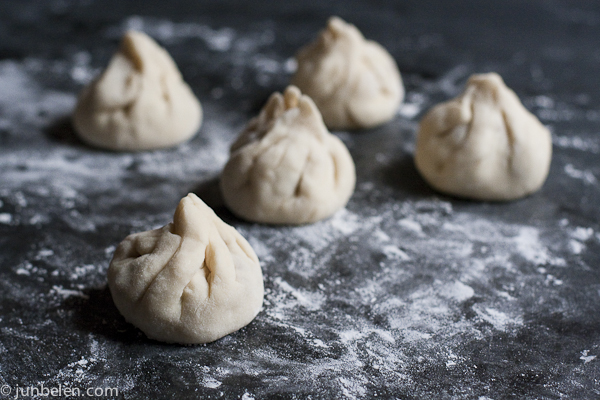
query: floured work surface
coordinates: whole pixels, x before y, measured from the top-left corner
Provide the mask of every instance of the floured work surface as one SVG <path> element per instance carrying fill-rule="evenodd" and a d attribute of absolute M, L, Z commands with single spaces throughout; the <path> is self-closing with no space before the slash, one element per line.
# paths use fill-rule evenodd
<path fill-rule="evenodd" d="M 115 387 L 123 398 L 162 398 L 178 392 L 177 398 L 367 398 L 593 398 L 599 394 L 600 358 L 600 162 L 600 92 L 597 39 L 600 32 L 600 12 L 576 4 L 504 2 L 470 13 L 476 2 L 455 9 L 441 1 L 436 7 L 410 2 L 375 7 L 361 2 L 344 3 L 343 8 L 297 3 L 275 7 L 232 3 L 209 6 L 183 1 L 167 11 L 152 3 L 142 13 L 118 2 L 91 1 L 77 6 L 58 1 L 4 2 L 0 7 L 0 268 L 0 384 L 12 386 Z M 357 188 L 346 208 L 324 221 L 301 227 L 273 227 L 236 220 L 222 205 L 217 178 L 228 157 L 228 146 L 273 91 L 285 89 L 294 70 L 293 53 L 316 35 L 331 14 L 356 24 L 366 36 L 383 44 L 398 62 L 408 94 L 394 121 L 370 131 L 334 132 L 348 147 L 356 163 Z M 106 270 L 115 247 L 127 234 L 159 227 L 170 221 L 179 198 L 194 191 L 246 237 L 261 260 L 265 281 L 265 307 L 249 326 L 207 346 L 185 347 L 152 342 L 119 315 L 106 288 Z M 458 94 L 470 73 L 498 71 L 527 107 L 553 132 L 554 154 L 549 177 L 541 192 L 509 204 L 463 201 L 434 193 L 417 174 L 412 157 L 417 123 L 427 109 Z M 142 153 L 110 153 L 80 144 L 64 119 L 73 109 L 77 93 L 107 62 L 127 28 L 145 31 L 167 48 L 205 109 L 205 123 L 193 141 L 173 149 Z"/>

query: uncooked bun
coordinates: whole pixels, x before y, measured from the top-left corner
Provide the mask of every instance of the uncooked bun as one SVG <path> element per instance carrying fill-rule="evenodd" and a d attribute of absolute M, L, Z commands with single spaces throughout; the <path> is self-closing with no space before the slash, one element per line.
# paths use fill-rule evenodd
<path fill-rule="evenodd" d="M 200 126 L 202 118 L 202 110 L 199 102 L 189 87 L 184 81 L 176 65 L 167 52 L 149 37 L 143 33 L 130 31 L 123 38 L 118 52 L 114 55 L 105 71 L 94 81 L 81 92 L 73 117 L 73 123 L 76 131 L 83 141 L 98 147 L 114 150 L 136 151 L 169 147 L 185 141 L 195 134 Z"/>
<path fill-rule="evenodd" d="M 263 300 L 263 279 L 258 259 L 250 245 L 234 228 L 226 224 L 205 204 L 196 195 L 190 194 L 180 201 L 172 222 L 162 228 L 131 235 L 124 239 L 116 250 L 108 270 L 108 283 L 115 304 L 126 320 L 141 329 L 148 337 L 159 341 L 192 344 L 211 342 L 239 329 L 251 322 L 260 310 Z"/>
<path fill-rule="evenodd" d="M 484 200 L 510 200 L 525 196 L 539 189 L 547 178 L 552 152 L 551 134 L 535 116 L 525 109 L 514 92 L 506 87 L 501 77 L 494 73 L 471 75 L 463 94 L 448 102 L 436 106 L 422 119 L 416 143 L 415 160 L 417 168 L 428 183 L 439 191 L 461 197 Z"/>
<path fill-rule="evenodd" d="M 222 173 L 220 184 L 226 205 L 237 215 L 248 220 L 276 224 L 299 224 L 310 223 L 328 217 L 347 203 L 354 189 L 355 181 L 355 168 L 352 158 L 343 142 L 327 131 L 317 107 L 310 98 L 301 94 L 297 87 L 289 86 L 283 94 L 274 93 L 257 117 L 252 119 L 231 148 L 230 158 Z"/>
<path fill-rule="evenodd" d="M 312 98 L 322 114 L 325 124 L 331 129 L 350 129 L 374 127 L 392 119 L 404 97 L 404 89 L 398 68 L 393 58 L 382 46 L 372 40 L 366 40 L 361 33 L 354 25 L 348 24 L 338 17 L 333 17 L 328 20 L 327 28 L 322 31 L 317 40 L 300 49 L 296 56 L 298 67 L 291 83 L 296 86 L 305 94 Z"/>

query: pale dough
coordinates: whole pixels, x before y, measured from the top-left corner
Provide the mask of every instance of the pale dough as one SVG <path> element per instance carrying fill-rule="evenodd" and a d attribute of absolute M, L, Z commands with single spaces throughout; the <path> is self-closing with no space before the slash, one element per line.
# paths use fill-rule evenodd
<path fill-rule="evenodd" d="M 148 36 L 140 32 L 130 31 L 123 37 L 119 50 L 114 55 L 105 71 L 81 92 L 73 117 L 73 124 L 81 139 L 92 145 L 107 149 L 132 151 L 156 149 L 173 146 L 191 138 L 199 129 L 202 119 L 202 108 L 189 86 L 184 82 L 176 65 L 168 53 Z"/>
<path fill-rule="evenodd" d="M 292 81 L 302 92 L 312 98 L 319 109 L 327 126 L 331 129 L 350 129 L 374 127 L 392 119 L 404 97 L 404 90 L 399 70 L 393 58 L 380 44 L 366 39 L 357 28 L 337 17 L 331 17 L 326 27 L 315 41 L 300 49 L 296 56 L 298 66 Z"/>
<path fill-rule="evenodd" d="M 115 252 L 108 270 L 108 283 L 115 304 L 126 320 L 141 329 L 149 338 L 161 341 L 185 344 L 194 344 L 211 342 L 239 329 L 251 322 L 260 310 L 263 300 L 263 280 L 258 258 L 248 242 L 232 227 L 223 222 L 215 213 L 194 194 L 190 194 L 181 200 L 174 215 L 173 222 L 159 229 L 130 235 L 121 242 Z"/>
<path fill-rule="evenodd" d="M 302 95 L 298 88 L 291 86 L 285 90 L 284 94 L 274 93 L 257 117 L 253 118 L 232 146 L 230 158 L 221 175 L 221 189 L 226 205 L 237 215 L 248 220 L 276 224 L 301 224 L 314 222 L 327 217 L 345 206 L 353 192 L 355 183 L 355 165 L 344 143 L 328 131 L 315 104 L 308 96 Z"/>
<path fill-rule="evenodd" d="M 538 190 L 546 179 L 551 161 L 552 145 L 550 132 L 540 121 L 523 106 L 514 92 L 506 87 L 501 77 L 494 73 L 472 75 L 463 93 L 459 97 L 437 106 L 427 113 L 420 123 L 415 152 L 415 161 L 417 168 L 428 183 L 439 191 L 461 197 L 485 200 L 509 200 L 522 197 Z"/>

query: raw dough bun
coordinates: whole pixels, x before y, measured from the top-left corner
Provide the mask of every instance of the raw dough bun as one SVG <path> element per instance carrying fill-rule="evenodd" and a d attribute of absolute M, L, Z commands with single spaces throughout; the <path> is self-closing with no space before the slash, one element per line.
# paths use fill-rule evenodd
<path fill-rule="evenodd" d="M 73 117 L 74 126 L 81 139 L 92 145 L 113 150 L 123 150 L 130 151 L 155 149 L 173 146 L 189 139 L 197 132 L 202 120 L 202 110 L 199 102 L 189 87 L 184 81 L 175 63 L 166 51 L 144 33 L 130 31 L 123 38 L 119 50 L 112 58 L 106 70 L 81 93 Z"/>
<path fill-rule="evenodd" d="M 415 158 L 416 167 L 428 183 L 439 191 L 462 197 L 484 200 L 511 200 L 525 196 L 539 189 L 547 178 L 552 152 L 551 134 L 535 116 L 525 109 L 514 92 L 506 87 L 501 77 L 494 73 L 472 75 L 462 95 L 448 102 L 436 106 L 422 119 L 416 143 Z"/>
<path fill-rule="evenodd" d="M 188 194 L 179 203 L 172 222 L 162 228 L 130 235 L 121 242 L 115 252 L 108 270 L 108 283 L 115 304 L 126 320 L 141 329 L 149 338 L 161 341 L 185 344 L 194 344 L 211 342 L 239 329 L 250 323 L 260 310 L 263 300 L 263 278 L 258 259 L 248 242 L 232 227 L 223 222 L 209 207 L 193 194 Z"/>
<path fill-rule="evenodd" d="M 353 193 L 355 182 L 355 167 L 350 154 L 341 140 L 329 133 L 316 106 L 308 96 L 302 95 L 297 87 L 289 86 L 282 95 L 276 92 L 271 96 L 259 115 L 251 120 L 231 148 L 231 156 L 222 173 L 220 184 L 225 203 L 237 215 L 248 220 L 276 224 L 301 224 L 314 222 L 326 218 L 345 205 Z"/>
<path fill-rule="evenodd" d="M 348 24 L 338 17 L 333 17 L 328 20 L 327 28 L 323 30 L 317 40 L 300 49 L 296 56 L 298 67 L 292 81 L 301 91 L 313 99 L 322 114 L 325 124 L 331 129 L 350 129 L 374 127 L 392 119 L 404 97 L 404 89 L 398 68 L 393 58 L 380 44 L 366 39 L 354 25 Z"/>

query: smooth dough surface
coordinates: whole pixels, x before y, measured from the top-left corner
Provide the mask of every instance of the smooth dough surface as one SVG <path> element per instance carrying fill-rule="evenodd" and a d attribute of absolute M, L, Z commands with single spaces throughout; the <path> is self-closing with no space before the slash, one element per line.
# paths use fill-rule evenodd
<path fill-rule="evenodd" d="M 392 119 L 404 97 L 404 89 L 400 73 L 394 59 L 380 44 L 366 39 L 357 28 L 337 17 L 331 17 L 326 27 L 315 41 L 300 49 L 296 56 L 298 67 L 291 83 L 296 86 L 305 94 L 312 98 L 322 114 L 325 124 L 331 129 L 353 129 L 374 127 Z"/>
<path fill-rule="evenodd" d="M 263 280 L 258 258 L 249 244 L 234 228 L 226 224 L 205 204 L 195 194 L 189 194 L 181 200 L 174 215 L 173 222 L 159 229 L 130 235 L 121 242 L 115 252 L 108 270 L 108 283 L 115 304 L 126 320 L 141 329 L 149 338 L 161 341 L 185 344 L 194 344 L 211 342 L 239 329 L 251 322 L 260 310 L 263 300 Z"/>
<path fill-rule="evenodd" d="M 230 158 L 221 175 L 220 185 L 225 202 L 232 212 L 247 220 L 275 224 L 301 224 L 314 222 L 326 218 L 345 205 L 353 193 L 355 182 L 355 167 L 351 156 L 343 142 L 328 131 L 316 106 L 310 98 L 301 94 L 297 87 L 289 86 L 283 95 L 277 92 L 271 95 L 258 117 L 253 118 L 232 146 Z"/>
<path fill-rule="evenodd" d="M 428 183 L 439 191 L 461 197 L 483 200 L 510 200 L 522 197 L 538 190 L 543 184 L 548 174 L 552 151 L 551 134 L 545 126 L 522 105 L 516 94 L 505 85 L 501 77 L 494 73 L 471 75 L 463 94 L 458 97 L 434 107 L 421 121 L 416 143 L 415 156 L 416 167 Z"/>
<path fill-rule="evenodd" d="M 202 108 L 189 86 L 184 82 L 176 65 L 168 53 L 153 40 L 142 32 L 129 31 L 123 38 L 119 49 L 113 56 L 108 66 L 102 74 L 81 92 L 73 117 L 73 123 L 76 131 L 83 141 L 98 147 L 114 150 L 132 151 L 156 149 L 173 146 L 187 140 L 193 136 L 201 125 L 202 117 Z"/>

